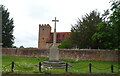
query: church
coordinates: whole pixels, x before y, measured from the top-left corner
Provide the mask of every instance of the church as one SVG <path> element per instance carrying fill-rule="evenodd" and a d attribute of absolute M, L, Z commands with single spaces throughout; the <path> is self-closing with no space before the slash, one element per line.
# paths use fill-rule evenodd
<path fill-rule="evenodd" d="M 49 49 L 53 44 L 53 32 L 51 32 L 51 26 L 48 24 L 39 24 L 39 28 L 38 41 L 38 48 L 41 49 Z M 56 32 L 56 45 L 59 46 L 63 39 L 64 40 L 65 40 L 69 37 L 70 33 L 71 32 Z"/>

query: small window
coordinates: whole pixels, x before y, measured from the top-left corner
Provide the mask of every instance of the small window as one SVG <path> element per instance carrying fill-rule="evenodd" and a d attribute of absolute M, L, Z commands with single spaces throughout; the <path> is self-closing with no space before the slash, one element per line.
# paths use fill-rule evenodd
<path fill-rule="evenodd" d="M 41 29 L 44 30 L 44 29 L 45 28 Z"/>
<path fill-rule="evenodd" d="M 57 38 L 59 38 L 59 34 L 57 34 Z"/>
<path fill-rule="evenodd" d="M 43 38 L 42 38 L 43 40 L 45 39 Z"/>
<path fill-rule="evenodd" d="M 63 37 L 64 39 L 64 35 L 63 33 Z"/>

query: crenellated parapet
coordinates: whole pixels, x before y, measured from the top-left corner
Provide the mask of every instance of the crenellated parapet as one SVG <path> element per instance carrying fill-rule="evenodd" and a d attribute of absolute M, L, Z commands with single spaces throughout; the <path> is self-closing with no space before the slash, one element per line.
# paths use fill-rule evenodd
<path fill-rule="evenodd" d="M 44 27 L 49 26 L 50 28 L 50 25 L 48 24 L 39 24 L 39 26 L 46 26 Z"/>

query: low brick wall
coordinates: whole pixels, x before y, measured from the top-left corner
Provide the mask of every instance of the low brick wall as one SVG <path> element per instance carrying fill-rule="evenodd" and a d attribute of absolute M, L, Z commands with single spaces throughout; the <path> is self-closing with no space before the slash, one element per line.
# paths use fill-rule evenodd
<path fill-rule="evenodd" d="M 103 50 L 89 49 L 82 49 L 76 50 L 72 49 L 74 50 L 70 49 L 61 49 L 60 52 L 60 58 L 70 59 L 79 60 L 88 60 L 92 61 L 90 60 L 95 61 L 118 61 L 118 51 L 110 50 Z"/>
<path fill-rule="evenodd" d="M 2 48 L 2 55 L 5 56 L 26 56 L 30 57 L 34 56 L 38 57 L 36 56 L 41 57 L 47 57 L 48 55 L 48 50 L 44 49 L 30 48 Z"/>
<path fill-rule="evenodd" d="M 90 49 L 60 49 L 59 51 L 59 55 L 60 59 L 68 59 L 81 60 L 85 60 L 100 61 L 118 61 L 119 57 L 119 53 L 120 54 L 118 51 L 112 50 L 106 50 Z M 39 57 L 49 57 L 49 50 L 47 49 L 29 48 L 2 48 L 2 55 L 5 56 L 26 56 L 30 57 L 34 56 Z"/>

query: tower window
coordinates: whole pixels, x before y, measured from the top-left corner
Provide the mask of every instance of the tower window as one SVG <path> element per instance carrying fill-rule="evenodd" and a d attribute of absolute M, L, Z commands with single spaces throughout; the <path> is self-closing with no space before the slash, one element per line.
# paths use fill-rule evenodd
<path fill-rule="evenodd" d="M 63 37 L 64 39 L 64 35 L 63 33 Z"/>
<path fill-rule="evenodd" d="M 41 29 L 44 30 L 44 29 L 45 28 Z"/>
<path fill-rule="evenodd" d="M 43 38 L 42 38 L 43 40 L 45 39 Z"/>
<path fill-rule="evenodd" d="M 59 38 L 59 34 L 57 34 L 57 38 Z"/>

